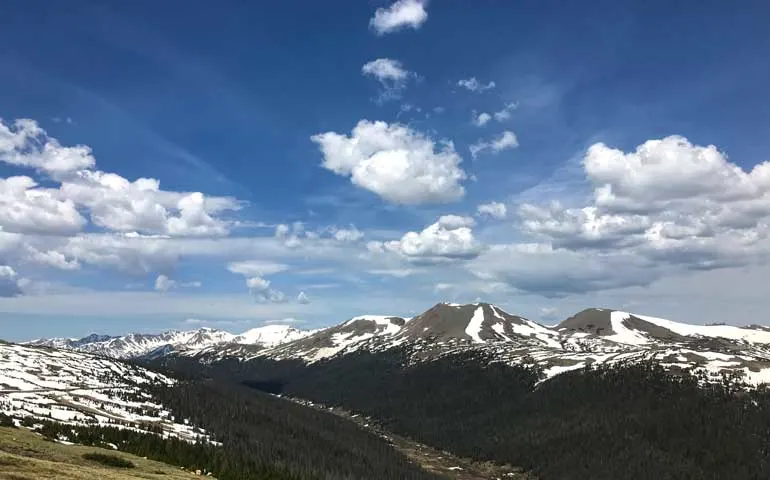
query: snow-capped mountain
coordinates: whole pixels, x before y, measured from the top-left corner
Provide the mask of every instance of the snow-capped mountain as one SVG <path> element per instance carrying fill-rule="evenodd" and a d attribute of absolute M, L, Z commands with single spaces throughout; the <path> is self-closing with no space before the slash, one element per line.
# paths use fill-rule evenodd
<path fill-rule="evenodd" d="M 157 334 L 146 334 L 134 333 L 123 336 L 112 336 L 92 334 L 80 339 L 56 338 L 35 340 L 25 343 L 28 345 L 61 348 L 102 355 L 107 357 L 123 359 L 148 356 L 155 357 L 176 352 L 193 352 L 217 345 L 234 344 L 256 346 L 260 348 L 267 348 L 300 339 L 315 331 L 304 331 L 285 325 L 268 325 L 251 329 L 239 335 L 225 331 L 209 328 L 203 328 L 187 331 L 168 331 Z"/>
<path fill-rule="evenodd" d="M 499 307 L 484 303 L 463 305 L 440 303 L 418 316 L 408 319 L 392 316 L 366 316 L 356 317 L 338 325 L 318 331 L 306 337 L 270 348 L 251 350 L 226 348 L 216 345 L 199 351 L 182 353 L 211 364 L 228 357 L 246 361 L 256 357 L 278 360 L 295 359 L 310 363 L 360 350 L 383 351 L 399 346 L 409 347 L 414 361 L 427 361 L 447 354 L 473 350 L 484 354 L 492 361 L 533 365 L 541 369 L 544 379 L 591 364 L 643 361 L 655 361 L 673 370 L 690 369 L 718 379 L 725 373 L 741 375 L 746 382 L 753 384 L 770 382 L 770 331 L 762 328 L 719 325 L 707 326 L 690 325 L 663 319 L 607 309 L 587 309 L 552 327 L 507 313 Z"/>
<path fill-rule="evenodd" d="M 172 356 L 190 357 L 204 363 L 215 363 L 227 358 L 245 361 L 258 357 L 279 360 L 295 359 L 311 363 L 361 350 L 384 351 L 399 346 L 409 347 L 416 361 L 424 361 L 451 353 L 474 350 L 484 353 L 492 361 L 535 365 L 542 370 L 545 378 L 592 364 L 651 360 L 673 369 L 693 369 L 717 377 L 724 373 L 737 373 L 750 383 L 770 382 L 770 328 L 757 326 L 741 327 L 722 325 L 697 326 L 615 310 L 595 308 L 584 310 L 554 326 L 546 326 L 520 316 L 509 314 L 497 306 L 485 303 L 463 305 L 440 303 L 412 319 L 383 315 L 366 315 L 355 317 L 335 326 L 315 331 L 303 331 L 287 326 L 271 325 L 250 330 L 239 335 L 208 329 L 185 332 L 168 332 L 157 336 L 136 334 L 102 339 L 92 336 L 93 340 L 53 339 L 40 343 L 121 358 L 143 356 L 149 358 Z"/>

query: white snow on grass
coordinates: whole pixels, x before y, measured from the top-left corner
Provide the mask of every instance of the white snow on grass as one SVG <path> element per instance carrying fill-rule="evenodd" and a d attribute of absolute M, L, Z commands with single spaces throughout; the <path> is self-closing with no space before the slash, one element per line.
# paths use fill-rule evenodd
<path fill-rule="evenodd" d="M 0 344 L 0 411 L 17 420 L 26 417 L 51 420 L 72 425 L 108 425 L 143 432 L 147 423 L 162 427 L 165 435 L 194 442 L 197 435 L 193 426 L 175 423 L 167 410 L 153 400 L 150 394 L 143 391 L 143 387 L 154 384 L 173 384 L 175 380 L 137 366 L 125 364 L 119 361 L 71 351 L 61 351 L 45 348 Z"/>

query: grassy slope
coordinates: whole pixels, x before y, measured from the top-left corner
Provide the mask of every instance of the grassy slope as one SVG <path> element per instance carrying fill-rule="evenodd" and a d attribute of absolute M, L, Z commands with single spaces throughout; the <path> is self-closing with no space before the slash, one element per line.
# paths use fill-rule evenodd
<path fill-rule="evenodd" d="M 22 428 L 16 429 L 1 427 L 0 432 L 0 479 L 16 480 L 57 479 L 69 480 L 102 479 L 108 480 L 141 479 L 161 479 L 170 480 L 191 478 L 191 473 L 176 467 L 124 453 L 92 447 L 80 446 L 69 446 L 45 440 L 40 436 Z M 120 456 L 134 463 L 136 468 L 130 469 L 109 468 L 82 458 L 83 453 L 98 452 Z"/>

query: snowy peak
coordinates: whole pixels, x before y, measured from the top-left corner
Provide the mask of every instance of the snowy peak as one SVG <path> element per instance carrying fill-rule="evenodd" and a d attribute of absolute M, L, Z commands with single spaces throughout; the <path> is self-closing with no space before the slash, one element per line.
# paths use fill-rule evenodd
<path fill-rule="evenodd" d="M 411 320 L 400 333 L 399 337 L 413 339 L 433 338 L 442 340 L 457 339 L 465 340 L 480 344 L 492 342 L 532 340 L 546 344 L 558 344 L 555 338 L 559 335 L 550 329 L 523 317 L 512 315 L 494 305 L 483 303 L 463 305 L 440 303 Z"/>
<path fill-rule="evenodd" d="M 246 345 L 260 345 L 267 348 L 274 347 L 281 344 L 298 340 L 314 333 L 314 331 L 306 331 L 300 330 L 288 325 L 268 325 L 261 327 L 253 328 L 233 338 L 231 342 Z"/>

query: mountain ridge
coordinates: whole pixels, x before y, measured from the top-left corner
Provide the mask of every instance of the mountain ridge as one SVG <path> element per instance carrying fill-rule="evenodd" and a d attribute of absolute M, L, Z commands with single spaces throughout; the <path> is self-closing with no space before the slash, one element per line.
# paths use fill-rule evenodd
<path fill-rule="evenodd" d="M 312 363 L 358 351 L 377 352 L 408 345 L 417 361 L 426 361 L 456 351 L 475 350 L 482 352 L 494 361 L 538 366 L 546 379 L 564 372 L 595 364 L 635 361 L 655 361 L 671 369 L 699 369 L 713 376 L 737 372 L 753 384 L 770 382 L 770 329 L 721 325 L 692 325 L 654 317 L 605 308 L 587 308 L 552 326 L 546 326 L 488 303 L 456 304 L 440 302 L 419 315 L 410 318 L 382 315 L 361 315 L 330 327 L 314 330 L 300 330 L 287 325 L 269 325 L 250 330 L 239 335 L 212 329 L 160 334 L 159 338 L 138 334 L 85 343 L 86 338 L 101 339 L 94 335 L 69 343 L 56 339 L 37 342 L 119 358 L 141 358 L 188 357 L 206 364 L 229 359 L 248 361 L 258 358 L 277 360 L 295 360 Z"/>

